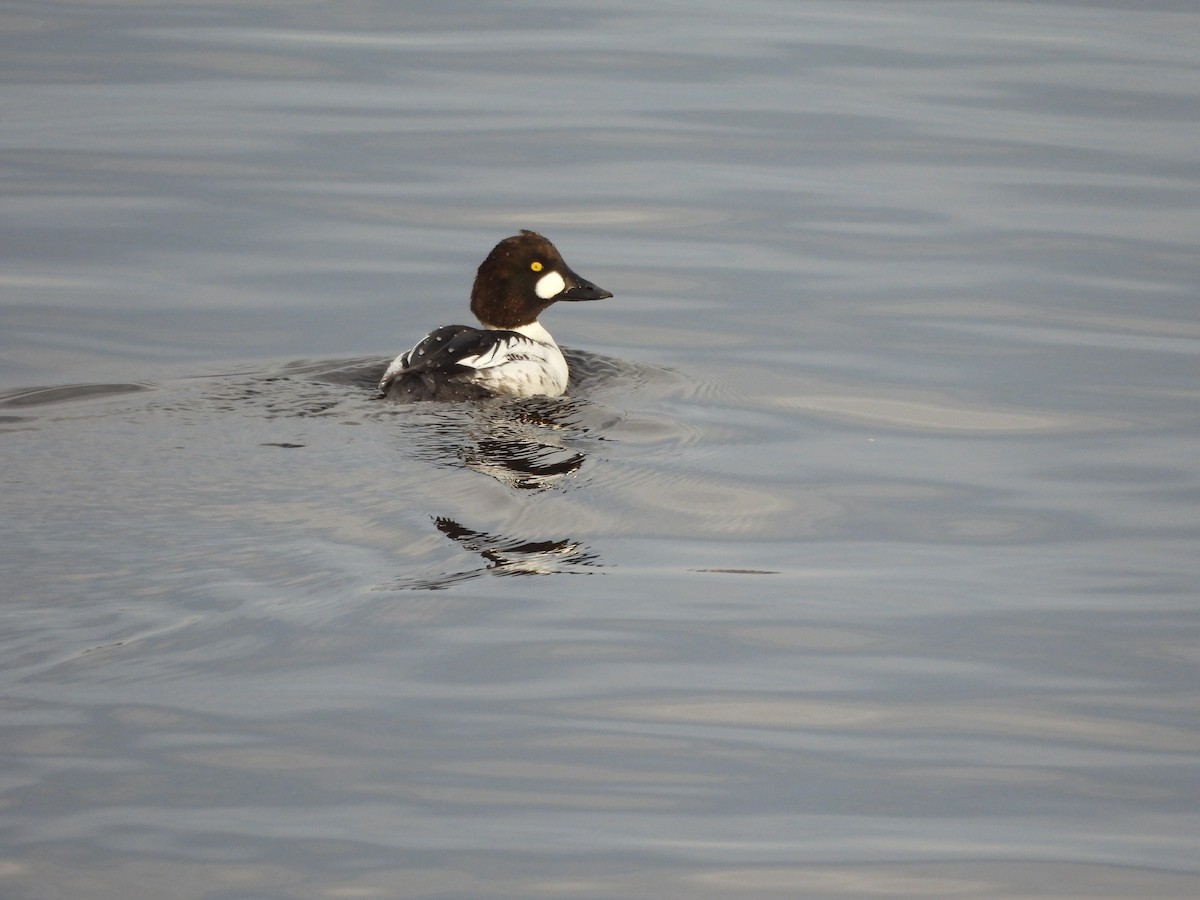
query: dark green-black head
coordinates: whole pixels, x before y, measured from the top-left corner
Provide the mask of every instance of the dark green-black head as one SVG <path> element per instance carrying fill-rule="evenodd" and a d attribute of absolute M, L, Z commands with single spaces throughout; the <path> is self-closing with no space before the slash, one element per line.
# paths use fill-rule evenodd
<path fill-rule="evenodd" d="M 471 293 L 471 309 L 481 323 L 490 328 L 513 329 L 536 321 L 541 312 L 553 303 L 560 301 L 583 301 L 610 298 L 612 294 L 578 275 L 568 266 L 552 243 L 543 236 L 533 231 L 523 230 L 519 234 L 506 238 L 498 243 L 479 267 Z"/>

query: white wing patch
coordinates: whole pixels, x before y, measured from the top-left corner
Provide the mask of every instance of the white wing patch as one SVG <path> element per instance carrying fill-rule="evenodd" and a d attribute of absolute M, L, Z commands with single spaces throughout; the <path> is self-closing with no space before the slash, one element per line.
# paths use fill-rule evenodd
<path fill-rule="evenodd" d="M 507 340 L 495 341 L 484 353 L 461 357 L 455 360 L 456 364 L 477 369 L 485 369 L 504 364 L 512 352 L 517 340 Z"/>

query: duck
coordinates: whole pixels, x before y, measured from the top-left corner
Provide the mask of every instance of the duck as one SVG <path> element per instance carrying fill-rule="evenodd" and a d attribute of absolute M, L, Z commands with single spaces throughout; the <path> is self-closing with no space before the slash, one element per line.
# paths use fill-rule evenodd
<path fill-rule="evenodd" d="M 561 301 L 592 301 L 610 298 L 614 295 L 575 273 L 550 240 L 535 231 L 523 230 L 498 242 L 478 268 L 470 296 L 470 309 L 482 327 L 449 324 L 435 329 L 389 364 L 378 385 L 381 396 L 394 401 L 460 401 L 490 398 L 557 397 L 567 392 L 569 369 L 563 353 L 538 318 L 549 306 Z"/>

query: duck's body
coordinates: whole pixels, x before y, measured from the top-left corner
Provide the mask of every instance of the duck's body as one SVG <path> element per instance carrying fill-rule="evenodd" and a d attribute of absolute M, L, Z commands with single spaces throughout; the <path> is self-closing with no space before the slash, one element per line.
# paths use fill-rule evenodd
<path fill-rule="evenodd" d="M 537 321 L 540 313 L 557 300 L 599 300 L 613 295 L 574 273 L 548 239 L 528 230 L 500 242 L 480 266 L 471 293 L 471 308 L 483 327 L 452 325 L 439 327 L 390 364 L 378 387 L 389 400 L 470 400 L 494 397 L 560 396 L 567 388 L 568 368 L 564 356 L 548 331 Z"/>

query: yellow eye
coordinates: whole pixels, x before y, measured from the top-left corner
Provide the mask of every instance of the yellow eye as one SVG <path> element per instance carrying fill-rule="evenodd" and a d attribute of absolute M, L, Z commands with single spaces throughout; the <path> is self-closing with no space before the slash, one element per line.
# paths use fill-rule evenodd
<path fill-rule="evenodd" d="M 531 267 L 532 271 L 536 272 L 540 272 L 543 268 L 543 264 L 539 261 L 535 261 L 531 263 Z"/>

